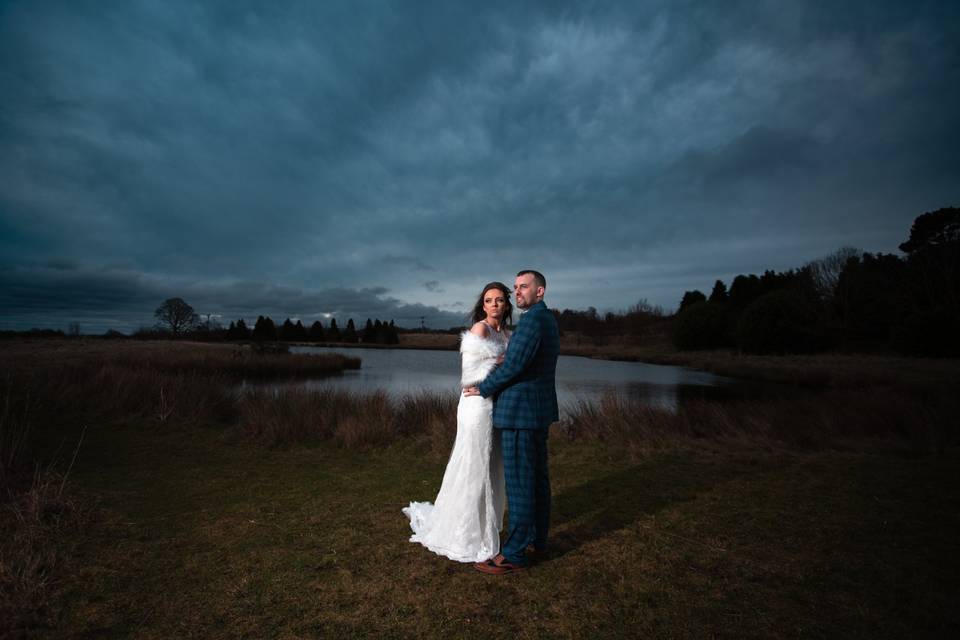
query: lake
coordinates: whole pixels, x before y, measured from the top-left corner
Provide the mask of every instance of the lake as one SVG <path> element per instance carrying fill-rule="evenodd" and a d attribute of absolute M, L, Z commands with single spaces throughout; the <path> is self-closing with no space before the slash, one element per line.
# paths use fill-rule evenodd
<path fill-rule="evenodd" d="M 659 407 L 675 409 L 687 399 L 740 396 L 748 385 L 742 381 L 684 367 L 591 359 L 577 356 L 560 356 L 557 367 L 557 389 L 561 412 L 580 401 L 596 401 L 605 393 L 611 391 Z M 334 388 L 357 392 L 368 392 L 380 389 L 395 397 L 423 392 L 459 394 L 460 361 L 458 352 L 433 350 L 341 348 L 294 346 L 290 351 L 301 353 L 340 353 L 362 359 L 361 370 L 347 371 L 341 376 L 286 383 L 311 388 Z"/>

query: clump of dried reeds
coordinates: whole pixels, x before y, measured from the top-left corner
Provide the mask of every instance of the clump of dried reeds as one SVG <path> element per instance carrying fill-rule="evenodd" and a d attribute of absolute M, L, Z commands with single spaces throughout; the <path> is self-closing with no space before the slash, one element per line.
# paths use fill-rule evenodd
<path fill-rule="evenodd" d="M 327 376 L 351 369 L 360 369 L 361 359 L 337 353 L 322 354 L 257 352 L 251 349 L 238 348 L 232 349 L 199 349 L 177 349 L 166 351 L 148 351 L 141 353 L 133 351 L 119 351 L 106 357 L 105 362 L 135 368 L 150 368 L 167 373 L 186 373 L 211 374 L 239 379 L 267 379 Z"/>
<path fill-rule="evenodd" d="M 596 404 L 582 402 L 571 408 L 559 431 L 568 439 L 584 438 L 617 445 L 639 455 L 671 447 L 688 447 L 700 442 L 729 443 L 753 447 L 816 450 L 836 448 L 889 447 L 923 451 L 937 451 L 960 442 L 960 401 L 944 390 L 875 387 L 866 389 L 829 390 L 817 393 L 796 394 L 792 397 L 731 401 L 704 400 L 687 402 L 676 409 L 656 407 L 609 393 Z"/>
<path fill-rule="evenodd" d="M 215 347 L 171 343 L 166 345 L 114 345 L 111 349 L 99 344 L 30 350 L 28 345 L 15 345 L 8 350 L 10 369 L 21 387 L 35 399 L 36 410 L 44 414 L 67 414 L 77 416 L 135 417 L 151 419 L 161 423 L 195 422 L 201 420 L 230 421 L 236 418 L 238 407 L 233 389 L 240 380 L 300 377 L 321 377 L 361 366 L 359 359 L 336 354 L 262 354 L 240 347 Z M 11 443 L 3 451 L 15 451 Z M 5 430 L 0 436 L 8 437 Z"/>
<path fill-rule="evenodd" d="M 136 368 L 112 364 L 85 363 L 80 362 L 53 369 L 33 371 L 21 375 L 20 381 L 36 400 L 37 410 L 47 415 L 58 414 L 79 417 L 101 416 L 113 418 L 138 417 L 154 419 L 161 423 L 176 421 L 219 420 L 236 414 L 229 380 L 223 375 L 187 371 L 179 372 L 165 372 L 146 366 Z"/>
<path fill-rule="evenodd" d="M 282 446 L 323 441 L 328 441 L 338 446 L 363 449 L 392 443 L 402 438 L 424 438 L 435 451 L 448 451 L 455 431 L 457 397 L 427 393 L 395 399 L 381 391 L 360 394 L 331 389 L 287 389 L 259 389 L 244 394 L 239 401 L 239 428 L 245 436 L 269 446 Z"/>

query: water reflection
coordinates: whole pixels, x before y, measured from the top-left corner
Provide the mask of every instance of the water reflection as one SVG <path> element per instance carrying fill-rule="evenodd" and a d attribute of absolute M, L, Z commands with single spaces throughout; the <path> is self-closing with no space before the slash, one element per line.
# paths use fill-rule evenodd
<path fill-rule="evenodd" d="M 560 356 L 557 368 L 557 390 L 562 413 L 580 401 L 597 402 L 604 393 L 613 391 L 631 399 L 651 405 L 674 410 L 686 399 L 723 396 L 740 385 L 740 381 L 682 367 L 639 363 L 598 360 L 575 356 Z M 395 397 L 426 391 L 440 393 L 459 394 L 460 355 L 453 351 L 435 351 L 427 350 L 334 348 L 294 346 L 291 351 L 306 353 L 339 352 L 362 359 L 362 369 L 346 372 L 341 376 L 288 383 L 309 388 L 334 388 L 357 392 L 366 392 L 381 389 Z"/>

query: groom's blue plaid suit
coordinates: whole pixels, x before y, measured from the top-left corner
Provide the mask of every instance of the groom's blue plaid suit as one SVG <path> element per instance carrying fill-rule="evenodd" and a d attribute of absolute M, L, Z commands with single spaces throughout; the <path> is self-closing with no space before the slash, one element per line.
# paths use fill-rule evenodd
<path fill-rule="evenodd" d="M 556 363 L 559 355 L 559 333 L 555 317 L 541 300 L 522 315 L 510 340 L 504 362 L 478 386 L 482 397 L 494 396 L 493 422 L 501 436 L 509 513 L 509 530 L 501 552 L 512 563 L 525 564 L 525 548 L 532 543 L 539 551 L 545 548 L 550 515 L 550 490 L 547 459 L 547 438 L 549 425 L 559 419 L 555 382 Z"/>

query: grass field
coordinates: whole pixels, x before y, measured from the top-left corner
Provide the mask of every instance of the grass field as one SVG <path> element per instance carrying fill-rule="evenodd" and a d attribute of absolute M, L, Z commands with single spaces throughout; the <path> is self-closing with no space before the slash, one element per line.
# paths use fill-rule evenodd
<path fill-rule="evenodd" d="M 251 638 L 370 637 L 901 637 L 953 637 L 960 629 L 955 603 L 960 599 L 960 451 L 947 424 L 954 406 L 945 399 L 922 420 L 911 419 L 913 409 L 891 422 L 895 428 L 853 429 L 834 438 L 821 427 L 796 440 L 752 423 L 767 412 L 796 412 L 796 406 L 742 407 L 743 423 L 723 433 L 684 431 L 679 427 L 721 418 L 649 416 L 626 406 L 597 407 L 556 428 L 550 440 L 554 509 L 550 555 L 522 575 L 487 577 L 407 542 L 409 527 L 399 509 L 411 500 L 431 500 L 437 492 L 455 426 L 450 402 L 427 398 L 418 405 L 399 406 L 383 400 L 288 398 L 275 408 L 266 399 L 212 414 L 196 403 L 197 413 L 161 420 L 153 413 L 93 404 L 75 412 L 47 411 L 37 394 L 30 414 L 4 410 L 0 433 L 27 419 L 32 454 L 47 462 L 58 449 L 59 464 L 7 483 L 0 547 L 0 635 L 30 637 Z M 264 432 L 255 427 L 282 415 L 292 401 L 300 412 L 343 413 L 343 421 L 318 426 L 318 431 Z M 397 434 L 361 429 L 379 415 Z M 623 431 L 624 414 L 645 436 L 631 441 Z M 910 428 L 940 433 L 939 444 L 907 432 Z M 853 406 L 890 394 L 867 389 Z M 415 425 L 400 416 L 419 415 Z"/>

